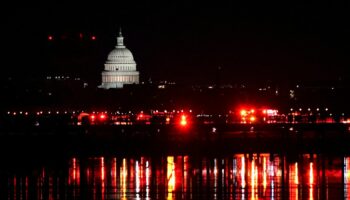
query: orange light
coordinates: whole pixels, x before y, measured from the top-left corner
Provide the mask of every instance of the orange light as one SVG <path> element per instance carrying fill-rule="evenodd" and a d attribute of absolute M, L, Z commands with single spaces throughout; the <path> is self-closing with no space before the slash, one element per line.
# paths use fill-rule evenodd
<path fill-rule="evenodd" d="M 251 116 L 250 119 L 251 122 L 253 122 L 257 119 L 253 116 Z"/>
<path fill-rule="evenodd" d="M 247 115 L 247 111 L 245 110 L 241 110 L 240 114 L 242 115 L 240 116 L 246 116 Z"/>
<path fill-rule="evenodd" d="M 252 108 L 250 112 L 253 113 L 256 111 L 253 109 Z"/>

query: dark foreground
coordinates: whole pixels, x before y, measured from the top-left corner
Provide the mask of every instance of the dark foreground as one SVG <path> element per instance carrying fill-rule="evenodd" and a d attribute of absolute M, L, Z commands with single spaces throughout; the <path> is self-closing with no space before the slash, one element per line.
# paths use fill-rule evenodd
<path fill-rule="evenodd" d="M 88 126 L 42 127 L 1 129 L 0 152 L 1 156 L 0 175 L 0 199 L 345 199 L 349 198 L 350 163 L 349 128 L 344 124 L 302 124 L 234 125 L 211 125 L 181 127 L 166 125 L 110 126 Z"/>

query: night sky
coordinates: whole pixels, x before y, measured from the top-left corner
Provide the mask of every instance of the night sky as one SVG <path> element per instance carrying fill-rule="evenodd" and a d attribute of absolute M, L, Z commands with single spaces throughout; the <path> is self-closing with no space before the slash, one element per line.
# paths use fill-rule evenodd
<path fill-rule="evenodd" d="M 218 3 L 214 1 L 206 3 L 190 3 L 186 1 L 160 2 L 147 2 L 109 3 L 100 1 L 95 3 L 79 2 L 72 4 L 47 3 L 30 7 L 12 5 L 1 14 L 2 36 L 3 63 L 1 76 L 30 75 L 34 77 L 58 74 L 63 74 L 82 77 L 97 84 L 101 81 L 101 72 L 108 53 L 114 48 L 118 27 L 122 25 L 125 45 L 133 52 L 142 81 L 153 80 L 171 80 L 180 83 L 215 83 L 219 73 L 222 83 L 264 83 L 268 80 L 278 82 L 317 80 L 315 81 L 349 79 L 350 55 L 350 11 L 349 3 L 341 1 L 322 2 L 318 1 L 297 3 L 297 1 L 267 2 L 237 1 L 240 3 Z M 48 34 L 55 36 L 53 41 L 47 41 Z M 96 41 L 89 40 L 92 35 L 97 37 Z M 81 32 L 84 39 L 78 38 Z"/>

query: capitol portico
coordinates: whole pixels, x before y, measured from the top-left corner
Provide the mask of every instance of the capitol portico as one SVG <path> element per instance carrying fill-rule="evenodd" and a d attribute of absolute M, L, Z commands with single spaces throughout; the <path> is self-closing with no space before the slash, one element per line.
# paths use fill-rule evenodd
<path fill-rule="evenodd" d="M 120 28 L 117 40 L 117 44 L 113 50 L 109 54 L 106 62 L 104 66 L 104 70 L 102 73 L 102 84 L 98 87 L 103 89 L 116 88 L 122 88 L 126 84 L 139 84 L 139 73 L 136 68 L 136 63 L 130 50 L 125 47 L 121 30 Z"/>

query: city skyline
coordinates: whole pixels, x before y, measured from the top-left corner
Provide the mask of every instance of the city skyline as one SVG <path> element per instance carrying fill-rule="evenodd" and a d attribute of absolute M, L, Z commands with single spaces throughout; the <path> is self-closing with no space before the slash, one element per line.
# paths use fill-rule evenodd
<path fill-rule="evenodd" d="M 268 80 L 280 82 L 303 80 L 315 81 L 349 79 L 349 41 L 348 36 L 349 30 L 345 25 L 347 17 L 346 6 L 336 2 L 332 4 L 284 3 L 275 4 L 269 3 L 252 4 L 244 3 L 216 4 L 212 6 L 204 3 L 200 5 L 181 3 L 145 4 L 120 3 L 117 7 L 107 7 L 100 3 L 95 6 L 89 5 L 83 8 L 78 5 L 43 5 L 32 8 L 13 8 L 13 12 L 3 17 L 5 29 L 5 63 L 10 63 L 11 67 L 5 68 L 3 76 L 12 76 L 20 71 L 24 74 L 42 75 L 66 73 L 72 75 L 80 75 L 99 84 L 104 62 L 115 43 L 118 29 L 121 26 L 126 37 L 126 44 L 134 54 L 142 81 L 152 80 L 167 80 L 183 83 L 215 83 L 219 77 L 224 83 L 245 82 L 257 83 Z M 48 36 L 53 36 L 53 41 L 49 40 Z M 22 47 L 27 50 L 21 52 Z"/>

